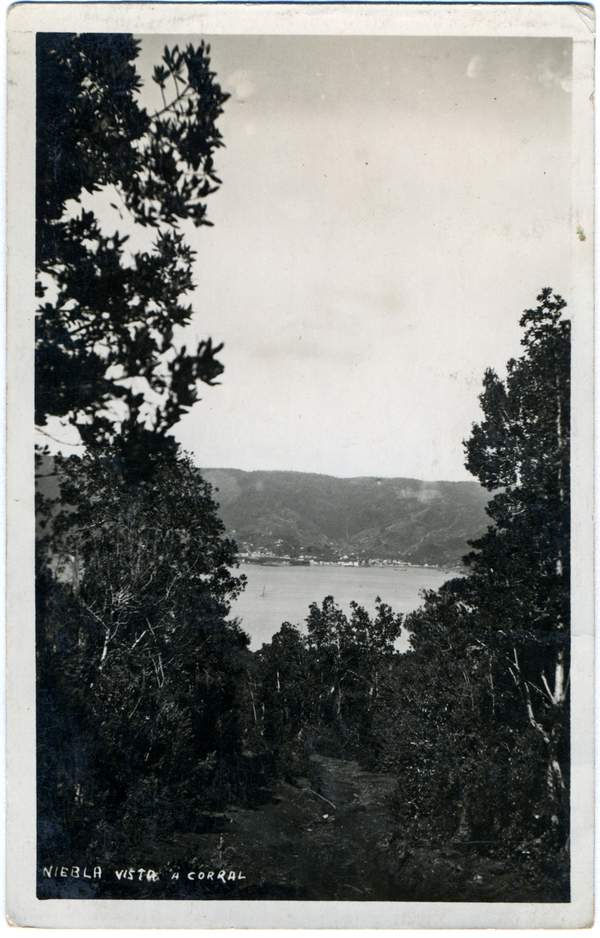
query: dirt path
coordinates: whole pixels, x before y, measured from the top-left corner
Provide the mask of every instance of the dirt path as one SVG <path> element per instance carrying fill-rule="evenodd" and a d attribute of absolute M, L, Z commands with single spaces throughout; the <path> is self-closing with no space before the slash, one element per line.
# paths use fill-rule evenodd
<path fill-rule="evenodd" d="M 311 778 L 297 779 L 294 785 L 283 782 L 276 783 L 273 790 L 274 800 L 256 810 L 235 810 L 227 813 L 232 823 L 219 837 L 219 849 L 223 866 L 243 869 L 247 878 L 247 888 L 252 892 L 259 890 L 266 898 L 269 894 L 317 900 L 381 899 L 390 892 L 389 848 L 393 827 L 387 800 L 397 784 L 391 777 L 364 771 L 356 763 L 322 757 L 311 759 Z"/>

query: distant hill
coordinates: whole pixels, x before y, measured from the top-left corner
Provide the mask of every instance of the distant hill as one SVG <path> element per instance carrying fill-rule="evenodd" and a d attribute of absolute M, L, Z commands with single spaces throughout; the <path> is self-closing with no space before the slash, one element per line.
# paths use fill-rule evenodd
<path fill-rule="evenodd" d="M 333 560 L 345 556 L 356 559 L 396 559 L 419 564 L 458 565 L 462 556 L 469 551 L 467 542 L 483 533 L 490 522 L 483 509 L 491 495 L 476 482 L 424 482 L 412 479 L 366 477 L 343 479 L 317 474 L 277 471 L 245 471 L 233 469 L 201 469 L 202 476 L 217 489 L 216 500 L 220 506 L 219 512 L 229 535 L 236 540 L 240 551 L 256 551 L 262 548 L 270 553 L 297 557 L 301 555 Z"/>
<path fill-rule="evenodd" d="M 476 482 L 424 482 L 412 479 L 366 477 L 343 479 L 318 474 L 278 471 L 245 471 L 234 469 L 201 469 L 201 474 L 217 490 L 215 497 L 228 535 L 234 538 L 241 552 L 265 551 L 273 555 L 331 560 L 346 558 L 361 560 L 388 559 L 420 564 L 459 566 L 462 557 L 469 549 L 467 542 L 482 534 L 490 522 L 483 508 L 492 496 Z M 36 486 L 45 496 L 58 497 L 59 489 L 52 458 L 46 457 Z"/>

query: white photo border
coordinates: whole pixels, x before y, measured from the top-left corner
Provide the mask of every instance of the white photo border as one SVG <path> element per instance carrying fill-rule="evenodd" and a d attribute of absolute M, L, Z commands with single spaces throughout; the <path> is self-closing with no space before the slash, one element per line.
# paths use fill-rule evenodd
<path fill-rule="evenodd" d="M 593 920 L 594 706 L 594 543 L 593 520 L 594 466 L 594 308 L 593 249 L 594 209 L 593 165 L 594 9 L 576 4 L 421 4 L 387 3 L 328 4 L 142 3 L 21 3 L 8 12 L 7 213 L 8 217 L 7 430 L 7 804 L 7 914 L 10 925 L 61 928 L 297 928 L 309 929 L 484 928 L 573 928 L 590 926 Z M 36 895 L 35 701 L 33 407 L 33 297 L 34 269 L 35 37 L 37 31 L 226 34 L 271 34 L 569 37 L 573 39 L 573 120 L 572 259 L 576 292 L 568 299 L 573 328 L 572 404 L 572 845 L 571 902 L 562 904 L 321 902 L 162 900 L 37 900 Z M 576 239 L 577 224 L 586 231 L 586 242 Z"/>

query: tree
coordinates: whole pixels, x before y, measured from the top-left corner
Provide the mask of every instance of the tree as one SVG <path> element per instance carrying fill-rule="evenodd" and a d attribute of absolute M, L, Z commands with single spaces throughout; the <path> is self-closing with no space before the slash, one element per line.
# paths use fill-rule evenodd
<path fill-rule="evenodd" d="M 252 711 L 248 733 L 253 749 L 262 747 L 272 754 L 277 771 L 287 777 L 308 774 L 307 758 L 315 752 L 351 755 L 372 763 L 375 742 L 370 733 L 371 720 L 381 681 L 396 654 L 394 642 L 400 635 L 402 617 L 376 598 L 376 616 L 371 617 L 364 608 L 352 602 L 350 618 L 335 603 L 333 597 L 327 596 L 320 605 L 312 603 L 306 620 L 307 634 L 287 622 L 259 652 L 248 704 Z"/>
<path fill-rule="evenodd" d="M 539 835 L 549 817 L 545 814 L 532 825 L 533 815 L 546 799 L 544 772 L 538 771 L 544 756 L 543 745 L 531 727 L 522 720 L 512 680 L 487 636 L 478 610 L 468 608 L 462 599 L 463 578 L 447 582 L 439 591 L 425 593 L 423 606 L 405 619 L 414 650 L 398 662 L 380 690 L 381 704 L 374 723 L 382 738 L 380 767 L 400 771 L 402 797 L 399 807 L 399 819 L 412 838 L 426 840 L 446 848 L 453 844 L 475 844 L 488 851 L 519 850 L 533 825 Z"/>
<path fill-rule="evenodd" d="M 315 603 L 311 604 L 307 621 L 309 658 L 318 702 L 318 716 L 322 726 L 332 728 L 354 743 L 368 735 L 371 708 L 378 695 L 380 677 L 395 653 L 394 642 L 401 634 L 402 616 L 393 612 L 378 596 L 376 602 L 376 616 L 372 619 L 364 608 L 352 601 L 350 619 L 335 603 L 333 597 L 327 596 L 320 607 Z"/>
<path fill-rule="evenodd" d="M 545 288 L 538 298 L 539 305 L 522 316 L 524 356 L 508 363 L 505 381 L 488 369 L 480 399 L 485 419 L 475 427 L 466 445 L 467 466 L 494 495 L 486 510 L 493 523 L 465 559 L 470 574 L 447 582 L 438 592 L 426 592 L 423 607 L 405 619 L 413 650 L 399 677 L 387 687 L 388 710 L 400 708 L 398 737 L 387 749 L 400 774 L 403 793 L 410 791 L 414 821 L 402 816 L 405 823 L 430 838 L 478 841 L 534 867 L 534 878 L 543 867 L 556 888 L 563 891 L 568 846 L 569 666 L 569 507 L 570 323 L 562 317 L 565 301 Z M 425 760 L 422 741 L 411 752 L 401 739 L 436 738 L 440 736 L 453 744 L 428 749 Z"/>
<path fill-rule="evenodd" d="M 144 827 L 144 817 L 167 824 L 175 810 L 181 823 L 231 790 L 241 743 L 236 695 L 242 654 L 249 640 L 236 624 L 227 620 L 231 602 L 243 587 L 243 580 L 232 575 L 236 546 L 225 537 L 208 484 L 202 481 L 188 459 L 157 456 L 151 479 L 133 483 L 122 474 L 117 453 L 55 459 L 61 482 L 62 511 L 49 521 L 49 532 L 39 543 L 38 604 L 38 639 L 40 775 L 50 805 L 44 818 L 60 819 L 59 834 L 73 837 L 90 836 L 102 819 L 130 832 Z"/>
<path fill-rule="evenodd" d="M 570 322 L 561 318 L 567 302 L 547 288 L 538 296 L 539 306 L 522 315 L 524 357 L 508 362 L 506 383 L 488 370 L 480 399 L 486 420 L 475 426 L 467 445 L 467 467 L 491 491 L 500 489 L 486 509 L 494 524 L 482 538 L 472 543 L 475 551 L 469 555 L 471 595 L 481 612 L 497 620 L 489 625 L 498 651 L 519 691 L 530 724 L 548 747 L 548 783 L 557 796 L 566 790 L 562 762 L 567 762 L 570 607 Z"/>
<path fill-rule="evenodd" d="M 38 492 L 39 529 L 37 591 L 39 844 L 45 850 L 79 848 L 107 856 L 124 836 L 132 855 L 149 849 L 158 820 L 168 829 L 200 824 L 203 810 L 225 800 L 235 787 L 242 743 L 237 680 L 249 638 L 226 616 L 244 581 L 230 572 L 236 561 L 234 543 L 225 538 L 210 490 L 169 432 L 197 399 L 199 383 L 213 384 L 223 368 L 209 339 L 190 352 L 176 342 L 177 330 L 188 323 L 193 310 L 183 300 L 193 288 L 193 254 L 177 227 L 208 224 L 204 199 L 218 188 L 212 153 L 223 144 L 215 123 L 226 99 L 209 68 L 208 46 L 167 49 L 153 76 L 163 95 L 163 107 L 150 116 L 139 102 L 141 79 L 134 67 L 140 43 L 120 34 L 67 35 L 38 34 L 36 293 L 43 301 L 36 316 L 36 421 L 42 428 L 50 417 L 66 418 L 80 432 L 84 457 L 41 462 L 59 481 L 58 497 L 49 502 Z M 130 226 L 156 235 L 152 249 L 127 253 L 125 235 L 106 233 L 102 213 L 112 198 Z"/>
<path fill-rule="evenodd" d="M 137 100 L 142 83 L 134 65 L 140 46 L 130 35 L 110 34 L 71 35 L 40 33 L 37 37 L 37 166 L 36 295 L 45 299 L 36 316 L 36 423 L 45 427 L 48 417 L 68 418 L 88 447 L 119 443 L 124 454 L 143 463 L 143 453 L 174 445 L 168 432 L 197 399 L 199 383 L 213 384 L 224 369 L 216 357 L 222 346 L 214 347 L 210 339 L 201 341 L 193 352 L 174 344 L 175 329 L 189 323 L 193 309 L 182 300 L 194 288 L 192 273 L 194 254 L 176 228 L 187 219 L 197 226 L 209 224 L 204 199 L 218 188 L 212 153 L 223 144 L 216 123 L 226 98 L 210 69 L 209 46 L 165 49 L 162 64 L 155 68 L 153 78 L 163 94 L 163 108 L 150 116 Z M 127 235 L 106 234 L 93 210 L 74 211 L 83 194 L 102 192 L 120 202 L 128 222 L 157 230 L 152 250 L 126 254 Z"/>
<path fill-rule="evenodd" d="M 256 663 L 256 691 L 251 698 L 252 714 L 251 725 L 256 746 L 267 747 L 272 754 L 276 770 L 289 779 L 306 773 L 307 750 L 315 728 L 315 714 L 314 687 L 310 670 L 306 638 L 295 625 L 285 622 L 273 636 L 270 643 L 265 643 L 255 657 Z"/>

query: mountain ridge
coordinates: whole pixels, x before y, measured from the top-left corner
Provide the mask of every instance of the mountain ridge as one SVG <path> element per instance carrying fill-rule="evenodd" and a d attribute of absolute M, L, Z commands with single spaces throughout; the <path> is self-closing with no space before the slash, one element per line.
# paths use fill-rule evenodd
<path fill-rule="evenodd" d="M 229 468 L 202 468 L 201 474 L 216 490 L 215 497 L 228 534 L 235 539 L 242 554 L 270 553 L 274 555 L 329 560 L 348 558 L 364 562 L 377 559 L 460 566 L 461 558 L 470 550 L 467 542 L 480 536 L 490 523 L 484 509 L 491 496 L 477 482 L 425 481 L 403 477 L 362 476 L 343 478 L 322 474 L 280 470 L 244 470 Z"/>

